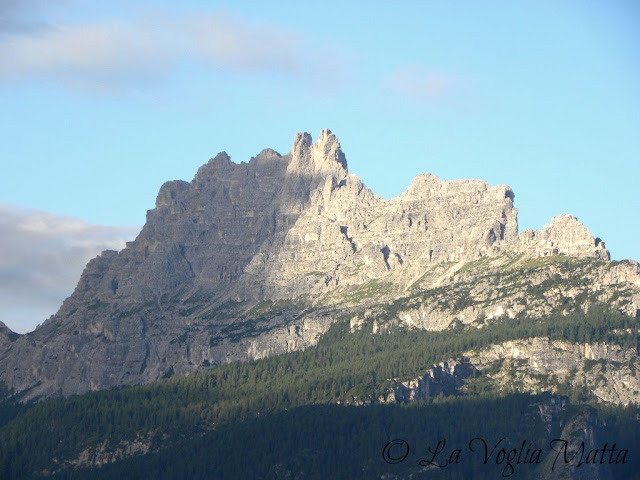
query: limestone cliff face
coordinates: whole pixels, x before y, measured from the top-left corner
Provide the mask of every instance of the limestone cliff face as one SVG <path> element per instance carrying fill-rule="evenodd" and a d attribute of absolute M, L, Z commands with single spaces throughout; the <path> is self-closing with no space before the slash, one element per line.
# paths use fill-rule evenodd
<path fill-rule="evenodd" d="M 468 351 L 459 359 L 451 359 L 434 366 L 418 378 L 396 381 L 394 386 L 378 400 L 384 403 L 407 402 L 432 398 L 438 395 L 459 395 L 466 390 L 465 380 L 482 376 L 498 390 L 537 393 L 548 391 L 556 393 L 562 385 L 571 389 L 584 388 L 601 402 L 617 405 L 640 404 L 640 379 L 636 374 L 640 366 L 637 349 L 625 349 L 617 345 L 604 343 L 582 344 L 537 337 L 529 339 L 503 342 L 484 349 Z"/>
<path fill-rule="evenodd" d="M 592 259 L 598 265 L 584 274 L 597 291 L 617 302 L 614 306 L 634 313 L 640 301 L 640 269 L 637 264 L 612 266 L 603 243 L 573 217 L 560 214 L 539 232 L 519 232 L 513 192 L 507 185 L 491 186 L 480 180 L 443 181 L 431 174 L 419 175 L 404 193 L 388 201 L 377 196 L 347 169 L 347 161 L 336 136 L 324 129 L 314 143 L 307 133 L 296 134 L 290 153 L 283 155 L 267 148 L 247 163 L 235 164 L 222 152 L 200 168 L 192 181 L 165 182 L 139 236 L 120 252 L 106 251 L 88 263 L 73 294 L 64 302 L 59 311 L 34 332 L 17 338 L 0 329 L 0 381 L 29 398 L 73 393 L 152 381 L 164 376 L 187 373 L 212 364 L 282 353 L 311 346 L 338 316 L 362 305 L 403 297 L 411 288 L 435 289 L 471 279 L 463 266 L 493 258 L 498 264 L 517 254 L 521 264 L 532 258 L 565 256 Z M 516 307 L 527 294 L 513 294 L 511 303 L 492 297 L 492 288 L 478 270 L 475 289 L 470 292 L 483 298 L 483 307 L 457 305 L 458 314 L 433 302 L 399 313 L 398 322 L 413 322 L 421 328 L 444 329 L 456 318 L 473 322 L 479 315 Z M 540 311 L 561 301 L 552 296 Z M 371 285 L 385 286 L 372 294 Z"/>
<path fill-rule="evenodd" d="M 513 388 L 521 391 L 538 393 L 544 391 L 556 391 L 559 384 L 568 384 L 574 387 L 585 387 L 601 401 L 606 403 L 624 405 L 632 403 L 640 403 L 640 380 L 635 373 L 640 367 L 637 349 L 624 349 L 617 345 L 604 343 L 580 344 L 543 338 L 532 338 L 527 340 L 511 341 L 475 352 L 469 352 L 465 355 L 476 368 L 483 370 L 501 363 L 501 367 L 492 376 L 494 380 L 503 386 L 509 385 Z"/>
<path fill-rule="evenodd" d="M 557 255 L 561 254 L 580 257 L 593 257 L 605 260 L 610 260 L 610 255 L 604 244 L 599 238 L 595 238 L 574 216 L 563 214 L 555 217 L 541 231 L 527 230 L 520 235 L 521 250 L 541 256 Z"/>

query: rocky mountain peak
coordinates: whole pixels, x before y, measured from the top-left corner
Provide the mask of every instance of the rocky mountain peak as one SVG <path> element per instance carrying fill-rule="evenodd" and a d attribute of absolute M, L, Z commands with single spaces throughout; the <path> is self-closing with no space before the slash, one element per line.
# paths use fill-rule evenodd
<path fill-rule="evenodd" d="M 291 152 L 291 161 L 288 170 L 291 172 L 300 173 L 312 176 L 319 174 L 327 174 L 332 173 L 337 176 L 344 177 L 347 171 L 347 162 L 344 154 L 341 149 L 340 143 L 335 135 L 328 129 L 324 129 L 320 133 L 315 143 L 312 143 L 311 135 L 305 132 L 299 133 L 295 136 Z"/>
<path fill-rule="evenodd" d="M 560 254 L 578 257 L 594 257 L 603 260 L 610 260 L 610 254 L 601 238 L 595 238 L 587 228 L 574 216 L 566 214 L 562 214 L 554 217 L 541 231 L 527 230 L 520 233 L 520 241 L 525 248 L 539 256 L 559 255 Z"/>
<path fill-rule="evenodd" d="M 233 168 L 233 163 L 227 153 L 223 151 L 219 153 L 199 168 L 194 178 L 194 183 L 200 183 L 205 182 L 208 177 L 217 173 L 221 173 L 230 168 Z"/>
<path fill-rule="evenodd" d="M 153 381 L 170 372 L 177 374 L 198 370 L 200 366 L 282 353 L 313 344 L 331 321 L 326 317 L 305 317 L 293 326 L 300 312 L 284 313 L 275 308 L 273 317 L 264 317 L 254 308 L 299 302 L 323 302 L 323 308 L 343 308 L 343 304 L 361 298 L 393 299 L 395 294 L 418 288 L 437 288 L 468 275 L 472 268 L 480 268 L 478 285 L 464 294 L 487 298 L 498 285 L 481 280 L 505 263 L 558 255 L 596 259 L 593 268 L 602 270 L 588 283 L 601 291 L 608 285 L 625 284 L 625 309 L 634 312 L 640 301 L 640 268 L 636 263 L 609 267 L 609 251 L 572 215 L 558 215 L 540 231 L 526 231 L 519 235 L 513 190 L 505 185 L 492 186 L 481 180 L 442 180 L 431 174 L 419 175 L 404 193 L 388 201 L 373 194 L 355 175 L 348 173 L 346 159 L 336 136 L 325 128 L 314 143 L 309 133 L 298 133 L 286 156 L 266 148 L 248 162 L 235 163 L 222 151 L 200 168 L 192 181 L 168 181 L 159 190 L 155 208 L 147 212 L 147 221 L 138 237 L 120 252 L 106 251 L 88 264 L 75 290 L 58 312 L 33 333 L 11 338 L 0 323 L 0 382 L 17 391 L 30 390 L 29 396 L 81 393 L 88 390 Z M 480 309 L 471 307 L 467 313 L 441 309 L 438 302 L 429 301 L 419 312 L 420 324 L 429 329 L 446 328 L 455 317 L 468 323 L 486 310 L 487 316 L 516 311 L 530 301 L 526 289 L 515 289 L 519 297 L 507 305 L 500 295 Z"/>
<path fill-rule="evenodd" d="M 321 165 L 328 163 L 330 167 L 336 163 L 341 166 L 344 170 L 347 170 L 347 162 L 344 153 L 342 152 L 340 143 L 336 136 L 328 129 L 323 129 L 320 133 L 316 142 L 313 147 L 316 159 L 316 163 Z"/>
<path fill-rule="evenodd" d="M 5 338 L 9 338 L 13 333 L 1 320 L 0 323 L 0 342 L 2 342 Z"/>
<path fill-rule="evenodd" d="M 312 136 L 308 133 L 304 132 L 300 132 L 295 135 L 291 151 L 291 156 L 293 160 L 297 160 L 301 162 L 308 159 L 310 150 L 313 143 Z"/>

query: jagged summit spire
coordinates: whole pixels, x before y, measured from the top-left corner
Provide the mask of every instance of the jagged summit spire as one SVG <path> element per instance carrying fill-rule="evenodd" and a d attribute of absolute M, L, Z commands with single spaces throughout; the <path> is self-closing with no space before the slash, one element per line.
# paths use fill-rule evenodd
<path fill-rule="evenodd" d="M 335 161 L 339 164 L 346 170 L 347 168 L 347 162 L 344 153 L 342 152 L 340 143 L 337 137 L 328 129 L 322 129 L 314 146 L 324 158 Z"/>
<path fill-rule="evenodd" d="M 312 138 L 310 134 L 305 132 L 296 133 L 291 151 L 291 160 L 290 169 L 310 174 L 329 172 L 338 172 L 343 173 L 347 171 L 347 162 L 339 141 L 335 135 L 328 129 L 323 129 L 320 133 L 315 143 L 312 143 Z"/>

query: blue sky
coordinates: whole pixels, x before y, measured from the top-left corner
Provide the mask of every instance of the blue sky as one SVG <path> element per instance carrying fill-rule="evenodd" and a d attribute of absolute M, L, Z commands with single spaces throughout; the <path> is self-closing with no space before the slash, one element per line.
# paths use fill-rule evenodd
<path fill-rule="evenodd" d="M 268 146 L 286 154 L 297 131 L 308 131 L 315 137 L 322 128 L 330 128 L 340 139 L 351 170 L 374 191 L 387 199 L 402 192 L 419 172 L 431 172 L 444 179 L 477 178 L 513 187 L 521 230 L 541 227 L 558 213 L 572 213 L 607 244 L 614 259 L 639 258 L 640 81 L 640 4 L 631 0 L 593 1 L 379 2 L 150 2 L 46 0 L 0 1 L 0 205 L 0 228 L 10 232 L 0 245 L 12 254 L 0 256 L 0 321 L 23 332 L 50 316 L 73 288 L 84 263 L 100 249 L 134 237 L 164 180 L 192 179 L 198 167 L 220 151 L 227 151 L 235 162 L 246 161 Z M 57 259 L 46 267 L 22 267 L 23 246 L 37 241 Z M 61 281 L 55 265 L 76 265 Z M 78 248 L 78 230 L 85 236 Z"/>

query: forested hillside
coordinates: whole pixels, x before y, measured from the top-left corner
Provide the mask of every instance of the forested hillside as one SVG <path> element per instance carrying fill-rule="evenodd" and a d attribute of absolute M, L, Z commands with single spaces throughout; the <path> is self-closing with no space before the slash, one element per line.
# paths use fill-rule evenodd
<path fill-rule="evenodd" d="M 488 321 L 480 328 L 458 324 L 443 332 L 402 329 L 374 336 L 366 325 L 352 331 L 346 322 L 336 323 L 314 348 L 262 360 L 222 365 L 187 376 L 170 378 L 151 384 L 44 401 L 34 405 L 12 405 L 11 397 L 3 408 L 0 447 L 2 478 L 29 478 L 71 472 L 75 469 L 117 462 L 103 471 L 105 476 L 145 470 L 166 461 L 171 468 L 157 470 L 171 478 L 181 478 L 177 472 L 189 465 L 194 479 L 208 471 L 226 476 L 201 478 L 235 478 L 233 472 L 251 466 L 257 479 L 282 463 L 287 471 L 307 465 L 309 474 L 347 474 L 351 478 L 391 468 L 378 462 L 385 443 L 403 435 L 416 439 L 413 444 L 427 444 L 433 433 L 460 441 L 469 436 L 506 434 L 514 441 L 527 434 L 532 424 L 545 430 L 535 434 L 538 441 L 547 446 L 551 430 L 563 427 L 562 418 L 570 418 L 586 403 L 601 409 L 594 427 L 600 435 L 609 432 L 621 446 L 625 440 L 632 450 L 639 445 L 637 407 L 603 406 L 588 388 L 574 388 L 569 384 L 556 385 L 556 392 L 568 396 L 553 418 L 525 422 L 519 415 L 545 399 L 519 394 L 517 388 L 506 389 L 493 382 L 491 371 L 476 370 L 453 389 L 443 389 L 437 396 L 405 406 L 401 401 L 385 406 L 385 394 L 400 382 L 421 375 L 436 363 L 459 358 L 466 352 L 509 340 L 542 337 L 586 344 L 601 342 L 637 351 L 637 319 L 593 307 L 588 315 L 553 316 L 535 320 L 526 317 Z M 304 450 L 302 439 L 317 438 L 318 450 Z M 351 451 L 360 471 L 347 461 Z M 333 463 L 325 456 L 338 455 Z M 399 467 L 389 473 L 401 473 Z"/>

